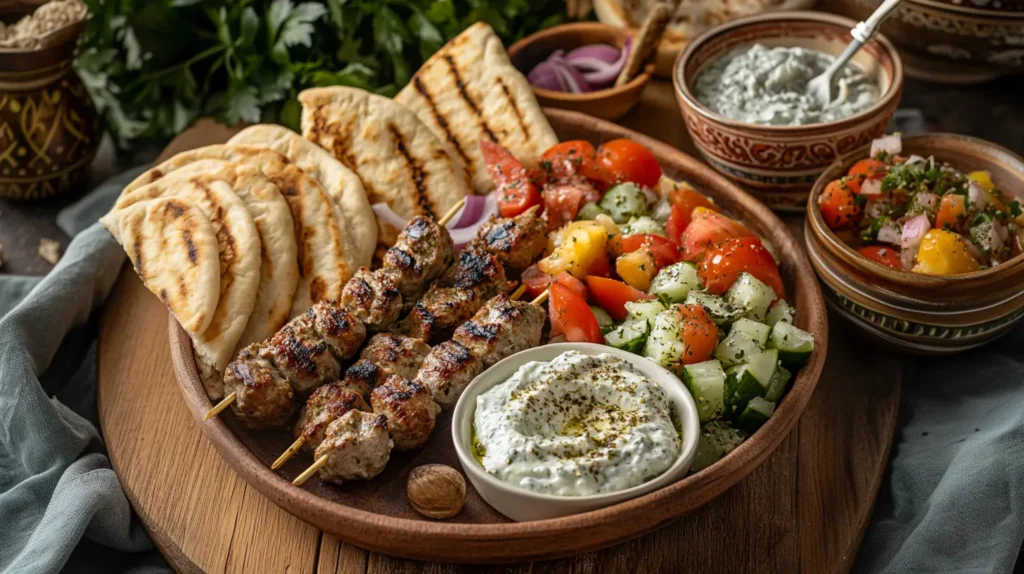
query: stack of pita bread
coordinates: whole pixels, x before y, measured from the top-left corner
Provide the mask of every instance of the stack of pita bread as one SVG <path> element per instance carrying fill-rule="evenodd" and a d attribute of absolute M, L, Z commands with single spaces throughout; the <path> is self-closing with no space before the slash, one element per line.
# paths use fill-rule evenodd
<path fill-rule="evenodd" d="M 161 299 L 192 339 L 198 367 L 211 400 L 223 398 L 222 372 L 241 347 L 266 338 L 318 300 L 337 300 L 346 281 L 361 267 L 369 267 L 379 245 L 392 243 L 398 231 L 378 222 L 370 204 L 385 203 L 401 217 L 443 214 L 469 194 L 488 194 L 492 186 L 478 146 L 485 138 L 500 144 L 530 166 L 557 140 L 524 76 L 513 67 L 498 37 L 487 24 L 474 24 L 429 59 L 394 100 L 344 86 L 302 91 L 302 136 L 278 126 L 256 125 L 243 130 L 226 143 L 184 152 L 149 170 L 125 188 L 112 211 L 100 220 L 124 248 L 144 284 Z"/>

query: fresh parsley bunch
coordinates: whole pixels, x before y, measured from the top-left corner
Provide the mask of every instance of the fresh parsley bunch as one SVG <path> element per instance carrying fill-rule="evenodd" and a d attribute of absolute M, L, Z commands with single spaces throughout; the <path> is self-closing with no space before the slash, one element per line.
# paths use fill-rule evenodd
<path fill-rule="evenodd" d="M 295 95 L 310 86 L 348 85 L 392 96 L 429 55 L 476 20 L 489 23 L 508 45 L 533 31 L 562 22 L 565 0 L 327 0 L 323 2 L 280 0 L 85 0 L 91 12 L 76 65 L 118 146 L 125 148 L 136 140 L 166 141 L 201 116 L 212 116 L 227 123 L 248 122 L 278 122 L 297 129 L 300 111 Z"/>

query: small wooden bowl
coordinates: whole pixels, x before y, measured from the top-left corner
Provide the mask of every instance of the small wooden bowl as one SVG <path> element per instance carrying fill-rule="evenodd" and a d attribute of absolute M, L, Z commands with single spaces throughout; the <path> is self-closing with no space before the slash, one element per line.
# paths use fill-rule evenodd
<path fill-rule="evenodd" d="M 870 146 L 865 146 L 837 160 L 819 178 L 808 199 L 805 226 L 805 241 L 810 260 L 821 280 L 827 300 L 839 313 L 878 340 L 901 350 L 922 354 L 948 354 L 976 347 L 1007 333 L 1024 315 L 1024 254 L 995 267 L 971 273 L 948 277 L 939 277 L 890 269 L 865 258 L 828 228 L 817 206 L 817 199 L 829 182 L 843 175 L 855 162 L 868 156 Z M 934 157 L 962 171 L 987 170 L 998 188 L 1024 201 L 1024 159 L 1008 149 L 976 138 L 952 134 L 930 134 L 903 139 L 903 153 Z"/>
<path fill-rule="evenodd" d="M 516 42 L 508 51 L 513 65 L 525 75 L 558 48 L 567 51 L 589 44 L 604 43 L 622 48 L 632 34 L 630 30 L 592 22 L 559 25 L 541 31 Z M 624 85 L 583 94 L 574 94 L 534 87 L 533 90 L 541 106 L 577 111 L 591 116 L 614 121 L 622 117 L 638 103 L 645 87 L 651 78 L 655 67 L 650 63 L 639 75 Z"/>
<path fill-rule="evenodd" d="M 762 126 L 730 119 L 715 113 L 698 101 L 691 88 L 702 70 L 720 56 L 736 48 L 759 43 L 768 46 L 802 47 L 838 56 L 852 39 L 850 31 L 856 23 L 846 18 L 817 12 L 770 12 L 738 19 L 711 29 L 692 41 L 677 61 L 673 75 L 676 97 L 692 140 L 711 166 L 753 192 L 772 208 L 785 211 L 803 211 L 808 193 L 820 174 L 837 158 L 884 134 L 900 101 L 903 85 L 903 68 L 898 54 L 890 42 L 880 35 L 869 42 L 853 57 L 853 62 L 875 79 L 882 93 L 877 103 L 858 114 L 833 122 L 793 126 Z"/>

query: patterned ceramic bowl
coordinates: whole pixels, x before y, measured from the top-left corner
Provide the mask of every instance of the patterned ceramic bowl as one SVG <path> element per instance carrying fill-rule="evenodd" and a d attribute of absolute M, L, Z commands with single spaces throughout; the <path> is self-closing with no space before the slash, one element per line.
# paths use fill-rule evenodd
<path fill-rule="evenodd" d="M 1024 71 L 1024 0 L 908 0 L 883 24 L 882 31 L 894 40 L 906 62 L 907 76 L 930 81 L 957 83 L 970 83 L 986 81 L 1001 75 Z M 845 14 L 860 19 L 868 16 L 878 5 L 881 0 L 841 0 L 839 8 Z"/>
<path fill-rule="evenodd" d="M 937 277 L 890 269 L 862 257 L 827 227 L 816 205 L 817 198 L 828 183 L 844 174 L 855 161 L 867 157 L 870 147 L 864 147 L 837 160 L 822 174 L 808 198 L 805 240 L 810 260 L 820 278 L 827 302 L 843 316 L 875 338 L 900 349 L 917 353 L 946 354 L 973 348 L 1005 334 L 1024 316 L 1024 254 L 990 269 L 951 277 Z M 988 170 L 998 189 L 1024 201 L 1024 159 L 1009 150 L 979 139 L 951 134 L 930 134 L 903 139 L 904 154 L 932 156 L 963 171 Z"/>
<path fill-rule="evenodd" d="M 769 46 L 798 46 L 838 55 L 852 39 L 848 31 L 857 23 L 846 18 L 817 12 L 781 12 L 761 14 L 736 20 L 709 30 L 694 40 L 676 62 L 673 77 L 677 99 L 691 137 L 707 161 L 718 170 L 754 192 L 772 208 L 789 211 L 804 211 L 808 193 L 822 171 L 838 157 L 862 146 L 884 133 L 900 100 L 903 82 L 902 64 L 893 46 L 883 37 L 877 36 L 854 57 L 854 62 L 875 79 L 883 92 L 879 101 L 867 110 L 839 121 L 801 126 L 759 126 L 729 119 L 715 113 L 698 102 L 690 88 L 704 67 L 721 55 L 737 47 L 757 43 Z"/>

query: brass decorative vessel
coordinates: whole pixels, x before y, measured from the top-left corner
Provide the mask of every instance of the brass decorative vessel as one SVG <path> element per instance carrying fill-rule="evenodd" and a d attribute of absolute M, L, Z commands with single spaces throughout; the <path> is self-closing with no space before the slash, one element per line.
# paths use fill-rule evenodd
<path fill-rule="evenodd" d="M 100 142 L 101 133 L 98 113 L 83 84 L 72 66 L 78 39 L 84 28 L 84 20 L 49 33 L 42 47 L 35 49 L 0 49 L 0 198 L 27 200 L 41 199 L 64 193 L 76 186 L 87 173 Z M 0 14 L 5 23 L 13 23 L 35 7 L 19 3 Z"/>

